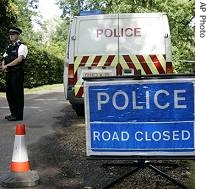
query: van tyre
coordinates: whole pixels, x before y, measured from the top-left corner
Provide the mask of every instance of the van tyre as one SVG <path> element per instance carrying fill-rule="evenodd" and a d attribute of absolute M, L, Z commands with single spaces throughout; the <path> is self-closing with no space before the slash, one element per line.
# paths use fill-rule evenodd
<path fill-rule="evenodd" d="M 79 116 L 84 116 L 84 105 L 82 104 L 78 104 L 80 105 L 72 105 L 72 106 L 75 111 L 78 117 Z"/>

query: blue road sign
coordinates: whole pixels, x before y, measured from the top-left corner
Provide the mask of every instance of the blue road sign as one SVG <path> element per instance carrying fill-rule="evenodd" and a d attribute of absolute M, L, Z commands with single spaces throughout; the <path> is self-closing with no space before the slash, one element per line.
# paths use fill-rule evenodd
<path fill-rule="evenodd" d="M 170 155 L 175 156 L 194 155 L 194 79 L 181 79 L 165 79 L 133 80 L 93 82 L 89 82 L 85 81 L 87 137 L 87 154 L 90 155 L 145 155 Z"/>

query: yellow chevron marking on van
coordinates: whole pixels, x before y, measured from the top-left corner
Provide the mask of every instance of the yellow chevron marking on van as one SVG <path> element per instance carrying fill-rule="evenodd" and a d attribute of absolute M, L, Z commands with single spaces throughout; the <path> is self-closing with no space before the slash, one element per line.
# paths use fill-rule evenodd
<path fill-rule="evenodd" d="M 95 56 L 89 56 L 89 57 L 85 65 L 85 67 L 87 67 L 91 66 L 95 58 Z"/>
<path fill-rule="evenodd" d="M 122 55 L 119 55 L 119 62 L 123 69 L 129 69 L 129 67 L 127 63 L 124 59 Z"/>
<path fill-rule="evenodd" d="M 77 70 L 79 66 L 79 64 L 80 64 L 83 57 L 84 56 L 77 56 L 74 62 L 74 72 L 75 74 Z"/>
<path fill-rule="evenodd" d="M 104 66 L 108 57 L 108 55 L 103 55 L 100 60 L 97 66 Z"/>
<path fill-rule="evenodd" d="M 166 61 L 163 55 L 161 54 L 157 55 L 156 55 L 160 63 L 165 71 L 166 71 Z"/>
<path fill-rule="evenodd" d="M 145 71 L 144 70 L 136 56 L 137 55 L 131 55 L 130 57 L 136 69 L 137 70 L 141 70 L 141 75 L 146 75 Z"/>
<path fill-rule="evenodd" d="M 112 67 L 116 67 L 118 63 L 118 56 L 116 56 L 118 55 L 114 56 L 114 58 L 111 64 Z"/>
<path fill-rule="evenodd" d="M 75 85 L 75 90 L 74 91 L 76 96 L 77 94 L 78 93 L 81 86 L 82 86 L 83 82 L 82 80 L 78 80 L 76 84 Z"/>
<path fill-rule="evenodd" d="M 152 60 L 149 55 L 145 55 L 143 56 L 152 73 L 153 74 L 159 74 Z"/>

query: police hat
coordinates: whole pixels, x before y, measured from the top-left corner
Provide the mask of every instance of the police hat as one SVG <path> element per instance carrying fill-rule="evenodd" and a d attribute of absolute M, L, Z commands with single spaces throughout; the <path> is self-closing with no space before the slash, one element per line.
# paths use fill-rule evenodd
<path fill-rule="evenodd" d="M 9 34 L 17 34 L 19 35 L 23 32 L 22 31 L 20 28 L 16 27 L 11 27 L 9 31 Z"/>

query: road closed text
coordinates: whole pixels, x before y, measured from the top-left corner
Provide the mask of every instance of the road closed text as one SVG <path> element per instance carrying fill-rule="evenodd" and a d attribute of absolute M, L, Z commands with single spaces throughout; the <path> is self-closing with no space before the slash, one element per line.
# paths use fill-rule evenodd
<path fill-rule="evenodd" d="M 170 130 L 158 131 L 158 130 L 150 132 L 151 131 L 143 131 L 139 130 L 132 134 L 127 131 L 123 131 L 119 132 L 115 131 L 111 132 L 106 130 L 102 132 L 98 131 L 94 131 L 93 134 L 93 141 L 97 141 L 100 142 L 104 141 L 105 142 L 112 141 L 125 142 L 131 140 L 133 141 L 134 140 L 138 142 L 154 142 L 166 141 L 164 142 L 171 141 L 186 141 L 190 139 L 191 135 L 191 134 L 189 130 L 178 130 L 168 131 Z"/>
<path fill-rule="evenodd" d="M 91 123 L 91 146 L 96 149 L 121 149 L 125 150 L 136 149 L 165 149 L 167 150 L 171 148 L 172 150 L 185 148 L 188 149 L 194 149 L 194 135 L 193 122 L 178 122 L 176 123 L 170 122 L 166 123 L 122 123 L 119 125 L 116 123 Z"/>

